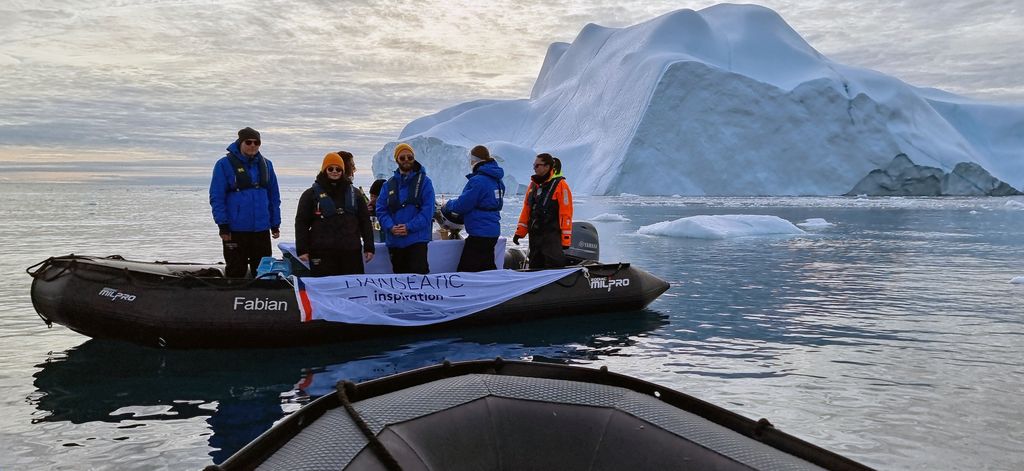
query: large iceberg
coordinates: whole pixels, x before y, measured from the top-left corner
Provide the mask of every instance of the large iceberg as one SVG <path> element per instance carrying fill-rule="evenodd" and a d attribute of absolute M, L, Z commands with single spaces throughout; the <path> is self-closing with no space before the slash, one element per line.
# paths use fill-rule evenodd
<path fill-rule="evenodd" d="M 476 101 L 460 104 L 409 123 L 397 140 L 412 143 L 440 192 L 458 192 L 468 169 L 467 150 L 477 144 L 488 145 L 506 169 L 508 189 L 523 188 L 536 153 L 549 152 L 563 160 L 564 172 L 576 194 L 703 195 L 837 195 L 846 193 L 873 170 L 884 167 L 901 153 L 916 164 L 950 172 L 961 162 L 976 163 L 997 179 L 1024 188 L 1024 105 L 994 105 L 935 90 L 914 87 L 892 77 L 870 70 L 835 63 L 816 51 L 775 12 L 761 6 L 721 4 L 698 11 L 679 10 L 631 27 L 611 28 L 587 24 L 572 43 L 552 43 L 529 99 Z M 394 170 L 392 141 L 373 157 L 373 173 L 384 176 Z"/>

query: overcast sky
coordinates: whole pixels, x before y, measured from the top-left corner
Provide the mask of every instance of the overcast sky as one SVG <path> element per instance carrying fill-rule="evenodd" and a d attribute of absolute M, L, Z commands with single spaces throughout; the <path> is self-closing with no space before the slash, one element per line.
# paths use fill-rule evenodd
<path fill-rule="evenodd" d="M 586 23 L 625 27 L 683 7 L 698 10 L 715 3 L 617 0 L 582 2 L 514 1 L 412 1 L 408 2 L 309 0 L 2 0 L 0 8 L 0 170 L 28 178 L 80 170 L 115 176 L 140 161 L 154 174 L 205 174 L 239 127 L 250 125 L 264 133 L 264 151 L 284 172 L 303 173 L 328 151 L 344 148 L 353 151 L 366 167 L 370 156 L 398 134 L 406 122 L 454 104 L 479 98 L 510 99 L 528 97 L 550 42 L 570 42 Z M 995 102 L 1024 104 L 1024 0 L 963 2 L 847 0 L 794 0 L 760 2 L 776 11 L 815 48 L 837 62 L 879 70 L 917 86 L 928 86 Z"/>

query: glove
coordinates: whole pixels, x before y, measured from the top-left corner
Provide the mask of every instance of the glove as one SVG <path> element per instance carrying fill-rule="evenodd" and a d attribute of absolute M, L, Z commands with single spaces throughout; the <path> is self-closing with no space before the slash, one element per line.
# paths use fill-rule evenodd
<path fill-rule="evenodd" d="M 518 245 L 519 245 L 519 242 L 520 238 L 518 235 L 514 235 L 512 239 L 513 244 Z"/>

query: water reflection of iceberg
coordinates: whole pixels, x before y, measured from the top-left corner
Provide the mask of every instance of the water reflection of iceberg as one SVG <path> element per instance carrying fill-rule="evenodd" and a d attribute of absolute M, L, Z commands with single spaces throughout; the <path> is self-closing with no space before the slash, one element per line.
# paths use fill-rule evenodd
<path fill-rule="evenodd" d="M 568 362 L 601 358 L 635 342 L 637 337 L 667 324 L 665 316 L 650 312 L 588 316 L 583 323 L 579 318 L 565 318 L 496 327 L 465 329 L 448 338 L 438 339 L 420 335 L 302 348 L 250 350 L 163 350 L 92 339 L 38 366 L 34 383 L 38 391 L 29 399 L 46 415 L 37 421 L 79 424 L 95 421 L 115 423 L 130 420 L 134 423 L 206 417 L 213 434 L 209 441 L 215 463 L 224 460 L 285 415 L 282 404 L 304 396 L 317 396 L 327 393 L 339 379 L 363 381 L 448 360 L 486 359 L 499 356 L 518 359 L 543 357 L 550 360 Z"/>

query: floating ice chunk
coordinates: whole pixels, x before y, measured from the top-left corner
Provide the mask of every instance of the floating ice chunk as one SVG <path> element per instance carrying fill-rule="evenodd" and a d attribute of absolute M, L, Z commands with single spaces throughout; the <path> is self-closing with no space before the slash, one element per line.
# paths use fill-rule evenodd
<path fill-rule="evenodd" d="M 808 218 L 804 222 L 796 224 L 798 226 L 811 229 L 829 227 L 835 225 L 829 222 L 822 218 Z"/>
<path fill-rule="evenodd" d="M 1020 210 L 1024 209 L 1024 202 L 1019 201 L 1015 200 L 1010 200 L 1005 203 L 1005 207 L 1008 209 Z"/>
<path fill-rule="evenodd" d="M 588 219 L 589 221 L 600 222 L 630 222 L 630 219 L 623 216 L 619 214 L 607 213 L 603 213 L 592 217 Z"/>
<path fill-rule="evenodd" d="M 764 215 L 698 215 L 670 221 L 666 221 L 640 227 L 637 232 L 640 234 L 705 239 L 720 239 L 737 237 L 782 234 L 804 234 L 805 232 L 788 221 L 776 216 Z"/>
<path fill-rule="evenodd" d="M 1024 284 L 1024 276 L 1019 276 L 1012 278 L 1009 283 L 1016 284 Z"/>

